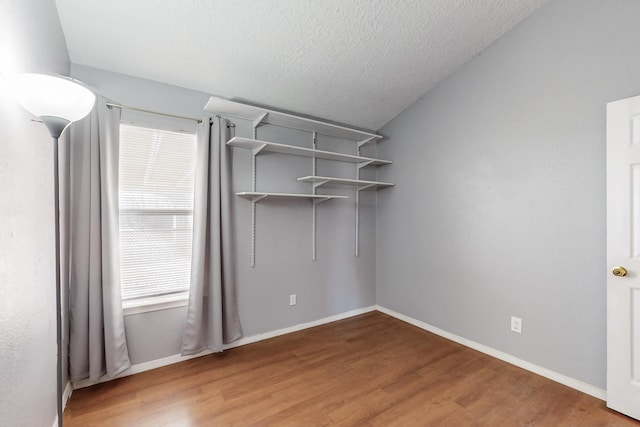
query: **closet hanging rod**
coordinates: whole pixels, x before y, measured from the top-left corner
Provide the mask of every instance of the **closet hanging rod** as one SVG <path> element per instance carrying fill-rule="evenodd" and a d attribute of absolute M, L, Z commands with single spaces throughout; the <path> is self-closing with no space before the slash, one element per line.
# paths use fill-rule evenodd
<path fill-rule="evenodd" d="M 189 117 L 160 112 L 135 107 L 109 102 L 105 103 L 109 108 L 114 107 L 126 109 L 143 112 L 153 114 L 165 116 L 174 118 L 183 119 L 194 121 L 201 124 L 202 120 L 201 119 Z"/>

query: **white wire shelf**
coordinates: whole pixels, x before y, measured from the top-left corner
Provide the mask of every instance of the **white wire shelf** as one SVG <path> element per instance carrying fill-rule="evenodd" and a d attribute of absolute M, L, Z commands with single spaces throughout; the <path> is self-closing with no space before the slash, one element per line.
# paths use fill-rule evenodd
<path fill-rule="evenodd" d="M 343 199 L 348 198 L 348 196 L 340 195 L 315 195 L 311 194 L 291 193 L 284 193 L 262 192 L 239 192 L 235 194 L 238 196 L 248 198 L 255 202 L 257 202 L 263 199 L 268 197 L 285 198 L 290 198 L 307 199 L 311 200 L 315 203 L 320 203 L 332 199 Z"/>
<path fill-rule="evenodd" d="M 218 113 L 226 116 L 235 117 L 252 121 L 254 125 L 254 127 L 262 123 L 266 123 L 284 127 L 320 133 L 326 135 L 353 140 L 360 141 L 364 143 L 374 141 L 383 137 L 374 133 L 351 128 L 326 122 L 277 111 L 262 107 L 260 107 L 216 97 L 211 97 L 204 108 L 207 111 Z"/>
<path fill-rule="evenodd" d="M 361 167 L 368 166 L 375 166 L 391 164 L 391 161 L 358 156 L 339 153 L 295 146 L 265 141 L 239 137 L 234 137 L 227 142 L 228 145 L 235 147 L 249 149 L 253 150 L 255 155 L 264 152 L 269 152 L 293 155 L 313 158 L 327 160 L 339 161 L 357 164 Z"/>
<path fill-rule="evenodd" d="M 331 184 L 355 186 L 360 190 L 384 188 L 387 187 L 394 186 L 394 183 L 362 180 L 319 176 L 306 176 L 298 178 L 298 181 L 313 183 L 314 187 L 319 187 L 326 184 Z"/>

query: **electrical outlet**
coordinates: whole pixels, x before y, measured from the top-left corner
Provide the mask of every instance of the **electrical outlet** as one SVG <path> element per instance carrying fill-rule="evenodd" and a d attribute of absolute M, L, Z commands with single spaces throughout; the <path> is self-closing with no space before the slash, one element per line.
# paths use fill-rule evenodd
<path fill-rule="evenodd" d="M 511 319 L 511 331 L 521 334 L 522 332 L 522 319 L 517 317 L 512 316 Z"/>
<path fill-rule="evenodd" d="M 296 294 L 291 294 L 289 300 L 289 305 L 292 306 L 296 305 L 297 301 L 297 299 Z"/>

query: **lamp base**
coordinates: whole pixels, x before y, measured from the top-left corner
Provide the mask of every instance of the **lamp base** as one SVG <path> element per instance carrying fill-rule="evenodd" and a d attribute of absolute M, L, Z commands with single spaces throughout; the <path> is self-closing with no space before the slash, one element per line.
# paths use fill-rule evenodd
<path fill-rule="evenodd" d="M 41 116 L 40 118 L 45 125 L 48 129 L 52 138 L 58 139 L 62 133 L 71 122 L 69 120 L 57 117 L 51 116 Z"/>

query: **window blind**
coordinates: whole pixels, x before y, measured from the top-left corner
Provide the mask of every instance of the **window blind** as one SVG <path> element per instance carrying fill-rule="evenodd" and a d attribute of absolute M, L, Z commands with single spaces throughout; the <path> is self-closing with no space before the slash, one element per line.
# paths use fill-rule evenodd
<path fill-rule="evenodd" d="M 123 301 L 188 292 L 190 278 L 193 213 L 193 191 L 196 134 L 171 131 L 120 123 L 120 153 L 119 176 L 121 284 Z"/>

